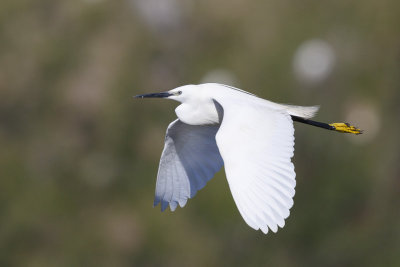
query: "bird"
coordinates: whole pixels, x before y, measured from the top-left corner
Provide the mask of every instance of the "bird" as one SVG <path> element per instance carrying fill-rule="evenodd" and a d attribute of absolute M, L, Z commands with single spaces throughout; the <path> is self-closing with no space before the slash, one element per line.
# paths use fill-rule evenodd
<path fill-rule="evenodd" d="M 361 134 L 362 130 L 347 123 L 324 123 L 311 120 L 317 113 L 319 106 L 300 106 L 281 104 L 266 100 L 246 91 L 227 85 L 215 83 L 207 83 L 195 85 L 185 85 L 163 92 L 137 95 L 133 98 L 164 98 L 180 102 L 175 111 L 177 118 L 167 128 L 164 147 L 159 164 L 155 192 L 154 207 L 160 203 L 162 212 L 169 206 L 171 211 L 175 211 L 178 206 L 184 207 L 189 199 L 194 197 L 223 166 L 232 196 L 243 219 L 252 229 L 261 230 L 265 235 L 270 231 L 275 233 L 284 226 L 293 205 L 296 183 L 294 165 L 291 160 L 294 154 L 294 121 L 342 133 Z"/>

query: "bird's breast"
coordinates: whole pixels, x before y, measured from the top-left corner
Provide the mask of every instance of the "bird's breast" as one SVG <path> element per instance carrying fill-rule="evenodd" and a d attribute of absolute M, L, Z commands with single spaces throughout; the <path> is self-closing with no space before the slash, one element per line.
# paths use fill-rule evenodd
<path fill-rule="evenodd" d="M 219 124 L 222 120 L 222 109 L 217 103 L 211 102 L 199 103 L 183 103 L 175 109 L 176 114 L 181 121 L 187 124 L 192 125 L 202 125 Z"/>

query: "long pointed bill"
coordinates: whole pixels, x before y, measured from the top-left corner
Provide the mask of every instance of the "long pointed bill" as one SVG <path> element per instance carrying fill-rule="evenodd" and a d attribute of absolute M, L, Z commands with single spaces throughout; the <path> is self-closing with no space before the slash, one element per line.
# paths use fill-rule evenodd
<path fill-rule="evenodd" d="M 134 98 L 166 98 L 173 95 L 168 92 L 162 92 L 158 93 L 154 93 L 138 95 L 134 96 Z"/>

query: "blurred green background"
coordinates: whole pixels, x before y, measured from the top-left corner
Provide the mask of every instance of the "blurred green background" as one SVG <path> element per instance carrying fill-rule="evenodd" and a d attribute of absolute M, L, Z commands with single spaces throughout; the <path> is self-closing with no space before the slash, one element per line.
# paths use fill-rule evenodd
<path fill-rule="evenodd" d="M 273 0 L 266 1 L 224 0 L 78 0 L 64 1 L 42 0 L 1 0 L 0 8 L 0 266 L 400 266 L 400 124 L 400 2 L 396 0 L 334 1 L 307 0 L 303 1 Z M 141 101 L 130 98 L 135 94 L 164 91 L 186 84 L 206 81 L 225 82 L 277 102 L 305 105 L 321 104 L 321 109 L 315 120 L 330 122 L 350 121 L 366 131 L 363 136 L 350 136 L 296 124 L 295 164 L 297 175 L 295 203 L 283 229 L 266 235 L 247 226 L 236 209 L 222 169 L 182 210 L 162 212 L 152 207 L 157 169 L 167 125 L 174 119 L 175 102 L 158 100 Z"/>

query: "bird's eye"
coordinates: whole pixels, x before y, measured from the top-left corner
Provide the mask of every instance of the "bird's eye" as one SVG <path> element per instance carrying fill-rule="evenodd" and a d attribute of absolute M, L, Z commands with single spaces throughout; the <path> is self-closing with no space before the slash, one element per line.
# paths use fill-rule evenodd
<path fill-rule="evenodd" d="M 182 91 L 178 91 L 177 94 L 180 95 L 182 94 Z"/>

